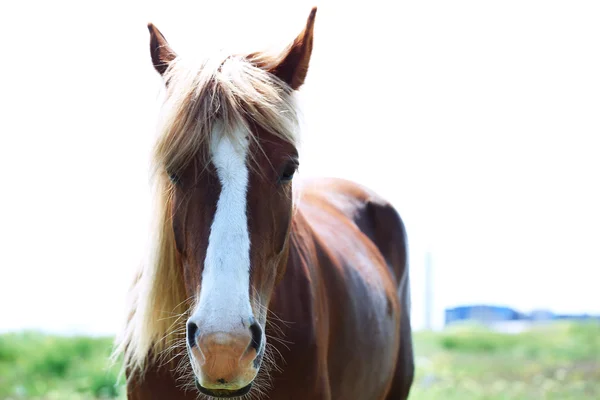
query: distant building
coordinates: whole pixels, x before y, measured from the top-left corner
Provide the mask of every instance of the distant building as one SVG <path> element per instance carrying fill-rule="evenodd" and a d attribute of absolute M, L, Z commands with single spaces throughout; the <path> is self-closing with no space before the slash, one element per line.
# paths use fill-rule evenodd
<path fill-rule="evenodd" d="M 549 310 L 535 310 L 528 314 L 524 314 L 509 307 L 488 305 L 468 305 L 445 309 L 445 325 L 449 325 L 458 322 L 470 321 L 485 324 L 493 324 L 498 322 L 513 321 L 524 321 L 537 322 L 563 320 L 592 320 L 600 322 L 600 315 L 578 314 L 556 314 Z"/>
<path fill-rule="evenodd" d="M 596 321 L 600 322 L 600 315 L 580 314 L 558 314 L 560 315 L 556 315 L 555 319 L 562 320 L 567 320 L 588 321 Z"/>
<path fill-rule="evenodd" d="M 552 320 L 556 318 L 556 315 L 552 312 L 548 310 L 533 310 L 529 315 L 529 319 L 533 321 L 547 321 Z"/>
<path fill-rule="evenodd" d="M 519 320 L 524 318 L 523 314 L 511 308 L 502 306 L 480 305 L 470 305 L 466 306 L 461 306 L 445 310 L 445 325 L 460 321 L 471 321 L 483 323 L 489 323 L 503 321 Z"/>

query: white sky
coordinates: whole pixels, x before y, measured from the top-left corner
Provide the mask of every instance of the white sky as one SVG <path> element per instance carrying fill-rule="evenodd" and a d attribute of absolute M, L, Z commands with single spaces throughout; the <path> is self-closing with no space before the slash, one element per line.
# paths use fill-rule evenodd
<path fill-rule="evenodd" d="M 306 124 L 300 175 L 336 175 L 356 180 L 381 192 L 395 204 L 406 221 L 411 247 L 414 326 L 423 325 L 423 261 L 426 248 L 434 254 L 434 316 L 440 325 L 444 307 L 473 302 L 501 303 L 525 310 L 541 307 L 566 312 L 600 312 L 598 288 L 600 261 L 600 156 L 600 3 L 593 1 L 436 1 L 390 2 L 381 0 L 367 2 L 319 1 L 314 57 L 302 98 Z M 254 44 L 254 49 L 290 41 L 303 25 L 312 2 L 301 0 L 292 7 L 286 2 L 169 2 L 165 9 L 153 2 L 4 2 L 0 7 L 0 80 L 0 175 L 3 187 L 0 199 L 0 330 L 34 328 L 56 331 L 114 332 L 118 328 L 131 272 L 143 257 L 149 206 L 148 165 L 161 83 L 150 63 L 146 22 L 154 21 L 181 54 L 226 44 Z"/>

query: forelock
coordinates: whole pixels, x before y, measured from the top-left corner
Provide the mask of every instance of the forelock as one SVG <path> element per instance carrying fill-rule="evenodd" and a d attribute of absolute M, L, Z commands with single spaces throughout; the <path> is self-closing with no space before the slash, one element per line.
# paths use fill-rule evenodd
<path fill-rule="evenodd" d="M 164 76 L 167 83 L 167 94 L 163 109 L 158 141 L 155 148 L 154 159 L 155 171 L 174 173 L 183 170 L 197 155 L 208 155 L 208 145 L 212 135 L 227 135 L 235 143 L 245 140 L 257 141 L 256 133 L 251 128 L 252 124 L 256 124 L 266 131 L 287 142 L 296 145 L 298 138 L 298 118 L 292 89 L 285 83 L 255 64 L 256 56 L 251 57 L 247 56 L 219 54 L 195 63 L 182 58 L 174 59 Z"/>

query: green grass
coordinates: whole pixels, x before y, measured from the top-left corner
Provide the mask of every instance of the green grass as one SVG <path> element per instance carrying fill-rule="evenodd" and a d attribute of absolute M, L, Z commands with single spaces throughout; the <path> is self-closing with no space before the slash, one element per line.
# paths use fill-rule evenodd
<path fill-rule="evenodd" d="M 121 386 L 116 385 L 119 372 L 119 365 L 110 367 L 108 360 L 112 347 L 112 338 L 62 337 L 41 334 L 34 332 L 0 335 L 0 399 L 46 399 L 75 400 L 109 398 L 118 398 L 123 391 Z"/>
<path fill-rule="evenodd" d="M 578 324 L 560 323 L 539 327 L 524 333 L 513 335 L 496 333 L 477 326 L 460 327 L 440 333 L 422 332 L 415 335 L 417 373 L 410 400 L 460 400 L 479 399 L 483 400 L 578 399 L 600 399 L 600 323 Z M 41 399 L 74 400 L 108 398 L 124 399 L 123 386 L 116 384 L 120 366 L 109 367 L 108 360 L 112 344 L 111 338 L 60 337 L 27 332 L 25 333 L 0 335 L 0 399 Z"/>
<path fill-rule="evenodd" d="M 569 400 L 573 399 L 600 399 L 600 323 L 574 324 L 560 323 L 538 327 L 530 331 L 514 335 L 497 333 L 473 326 L 459 328 L 440 333 L 419 333 L 415 339 L 417 374 L 411 397 L 412 400 L 443 399 L 447 400 L 480 399 L 516 400 L 543 399 Z"/>

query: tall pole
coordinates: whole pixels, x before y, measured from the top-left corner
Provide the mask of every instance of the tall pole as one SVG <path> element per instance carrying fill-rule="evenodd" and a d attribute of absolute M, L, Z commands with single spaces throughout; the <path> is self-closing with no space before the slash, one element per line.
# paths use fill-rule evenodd
<path fill-rule="evenodd" d="M 432 330 L 432 324 L 433 292 L 433 286 L 432 282 L 433 278 L 432 273 L 432 257 L 431 253 L 428 249 L 425 254 L 425 294 L 425 330 Z"/>

